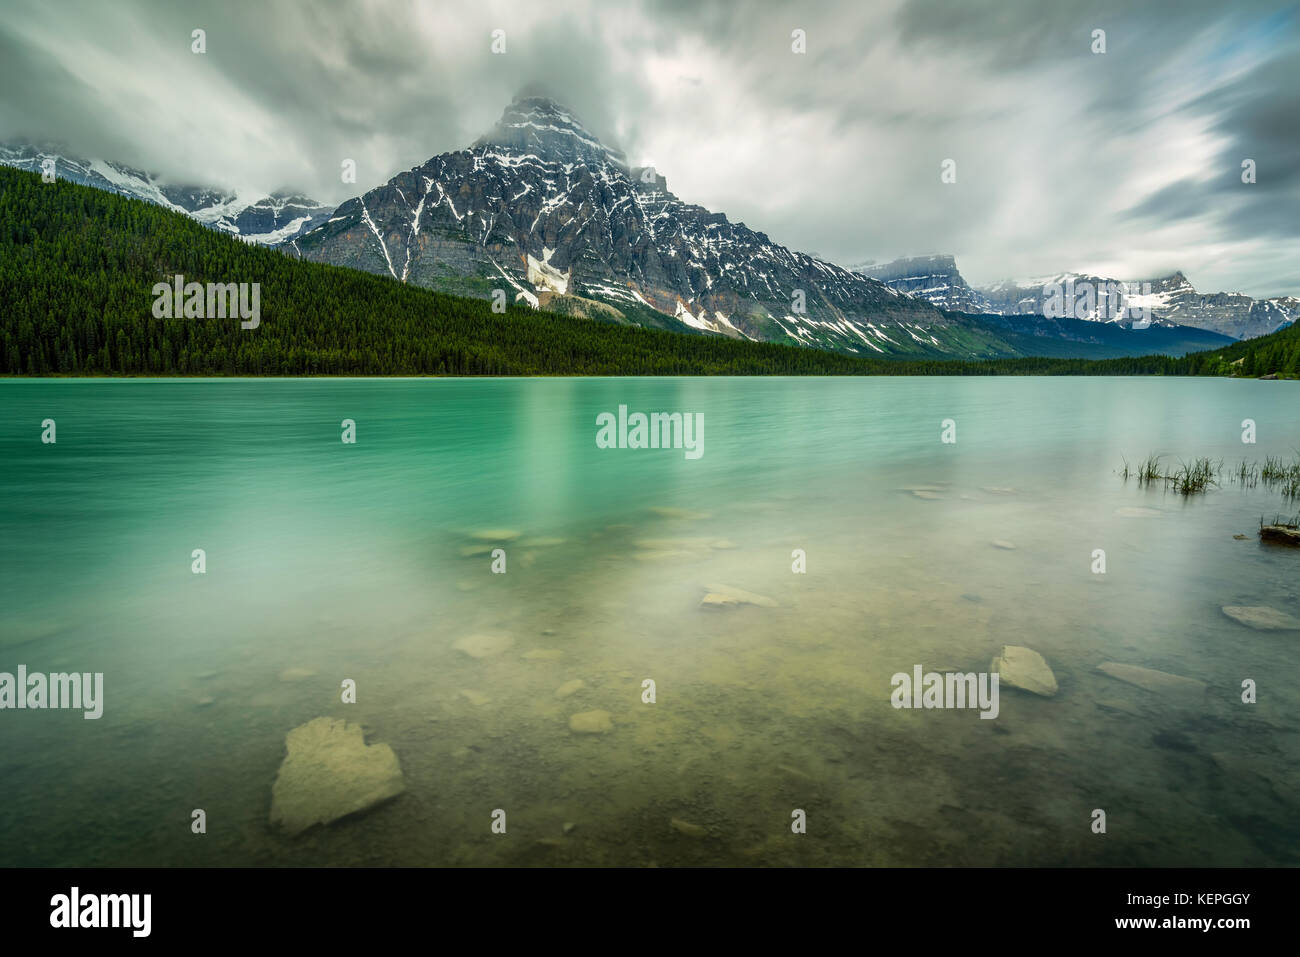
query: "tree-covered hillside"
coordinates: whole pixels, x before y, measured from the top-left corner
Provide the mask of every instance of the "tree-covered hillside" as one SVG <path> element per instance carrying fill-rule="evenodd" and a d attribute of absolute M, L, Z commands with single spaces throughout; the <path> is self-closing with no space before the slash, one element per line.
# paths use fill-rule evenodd
<path fill-rule="evenodd" d="M 137 200 L 63 182 L 43 183 L 38 175 L 0 167 L 0 372 L 8 374 L 312 375 L 317 374 L 398 375 L 450 374 L 459 375 L 861 374 L 875 371 L 875 364 L 815 350 L 637 328 L 509 306 L 504 314 L 492 313 L 490 301 L 440 294 L 355 270 L 300 261 L 208 229 L 186 217 Z M 242 330 L 238 319 L 154 318 L 153 287 L 180 274 L 187 282 L 260 283 L 260 325 Z"/>

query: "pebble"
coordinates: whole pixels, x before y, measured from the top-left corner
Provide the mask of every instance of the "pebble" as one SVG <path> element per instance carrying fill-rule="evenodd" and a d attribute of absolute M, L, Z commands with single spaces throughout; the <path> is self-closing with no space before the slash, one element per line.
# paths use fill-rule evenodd
<path fill-rule="evenodd" d="M 675 817 L 669 822 L 672 829 L 684 835 L 695 838 L 702 838 L 708 835 L 707 829 L 702 826 Z"/>
<path fill-rule="evenodd" d="M 556 698 L 561 699 L 569 697 L 584 687 L 585 683 L 582 679 L 573 679 L 565 683 L 555 690 L 554 695 Z"/>

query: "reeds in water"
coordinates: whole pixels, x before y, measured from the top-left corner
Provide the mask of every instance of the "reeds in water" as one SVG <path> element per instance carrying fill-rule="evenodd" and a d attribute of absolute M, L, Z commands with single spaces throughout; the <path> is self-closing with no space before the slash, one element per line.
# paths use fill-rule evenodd
<path fill-rule="evenodd" d="M 1168 472 L 1161 470 L 1161 455 L 1150 455 L 1133 470 L 1125 459 L 1120 474 L 1125 480 L 1135 476 L 1140 487 L 1163 482 L 1166 488 L 1185 496 L 1202 493 L 1221 484 L 1224 474 L 1224 461 L 1201 456 L 1188 462 L 1180 461 L 1178 467 Z M 1244 488 L 1252 488 L 1260 483 L 1279 492 L 1289 501 L 1300 500 L 1300 451 L 1291 461 L 1279 456 L 1266 456 L 1263 463 L 1244 461 L 1228 473 L 1229 479 Z"/>

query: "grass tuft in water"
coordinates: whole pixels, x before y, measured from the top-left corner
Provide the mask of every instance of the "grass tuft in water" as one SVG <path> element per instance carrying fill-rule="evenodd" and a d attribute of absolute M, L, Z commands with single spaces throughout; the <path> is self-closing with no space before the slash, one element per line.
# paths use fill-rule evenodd
<path fill-rule="evenodd" d="M 1119 475 L 1125 480 L 1135 476 L 1141 488 L 1162 481 L 1166 488 L 1185 496 L 1203 493 L 1212 487 L 1219 487 L 1224 476 L 1224 461 L 1201 456 L 1188 462 L 1180 461 L 1178 467 L 1168 472 L 1161 471 L 1161 456 L 1152 454 L 1133 471 L 1125 458 Z M 1260 483 L 1277 491 L 1289 501 L 1300 500 L 1300 451 L 1291 461 L 1279 456 L 1267 456 L 1262 464 L 1243 460 L 1228 475 L 1232 481 L 1244 488 L 1254 488 Z"/>

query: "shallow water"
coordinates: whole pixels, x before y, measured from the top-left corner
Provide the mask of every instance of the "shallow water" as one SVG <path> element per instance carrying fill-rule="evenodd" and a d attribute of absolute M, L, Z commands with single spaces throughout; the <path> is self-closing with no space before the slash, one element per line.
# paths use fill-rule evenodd
<path fill-rule="evenodd" d="M 0 381 L 0 670 L 104 672 L 106 707 L 96 722 L 75 711 L 0 710 L 0 863 L 29 865 L 190 864 L 614 865 L 1277 864 L 1300 862 L 1300 633 L 1253 631 L 1225 617 L 1221 605 L 1267 605 L 1300 616 L 1300 551 L 1258 544 L 1258 519 L 1289 511 L 1278 492 L 1229 483 L 1191 500 L 1121 479 L 1117 470 L 1152 453 L 1260 460 L 1300 449 L 1298 383 L 1175 379 L 873 379 Z M 290 839 L 269 827 L 270 794 L 289 730 L 319 715 L 348 718 L 398 754 L 407 790 L 387 804 Z M 1003 687 L 996 720 L 969 710 L 894 710 L 890 677 L 914 668 L 984 672 L 1007 643 L 1039 650 L 1060 682 L 1052 699 Z M 704 413 L 704 453 L 596 448 L 596 416 L 623 403 L 633 410 Z M 1104 660 L 1140 665 L 1206 681 L 1204 701 L 1168 700 L 1095 671 Z M 777 606 L 700 607 L 713 582 L 771 597 Z M 510 637 L 508 650 L 476 660 L 453 646 L 473 633 Z M 608 710 L 614 729 L 584 736 L 568 729 L 571 713 Z M 504 546 L 508 571 L 493 575 L 491 555 L 467 551 Z M 1259 681 L 1259 703 L 1240 703 L 1244 678 Z M 207 811 L 208 833 L 191 834 L 191 809 Z M 43 419 L 57 420 L 57 444 L 40 443 Z M 342 419 L 357 421 L 357 444 L 340 442 Z M 956 444 L 939 441 L 944 418 L 957 420 Z M 792 810 L 807 812 L 807 834 L 791 834 Z M 1257 422 L 1258 444 L 1241 443 L 1244 418 Z M 791 573 L 793 549 L 807 551 L 807 574 Z M 190 572 L 194 548 L 206 550 L 207 574 Z M 356 681 L 357 703 L 340 702 L 342 680 Z M 1106 834 L 1091 832 L 1095 808 L 1107 812 Z M 506 834 L 491 832 L 493 810 L 506 811 Z M 1106 574 L 1090 571 L 1097 548 L 1106 551 Z M 566 699 L 554 691 L 575 678 L 584 686 Z M 641 702 L 645 678 L 655 681 L 656 703 Z"/>

